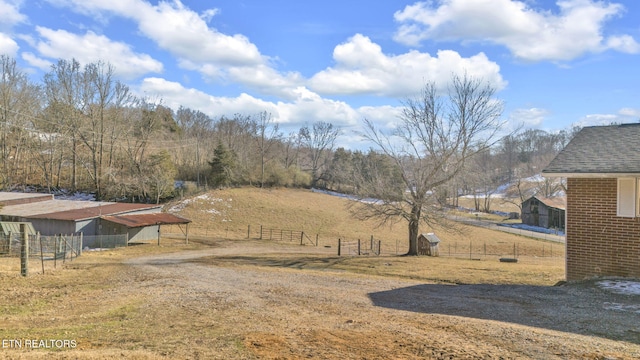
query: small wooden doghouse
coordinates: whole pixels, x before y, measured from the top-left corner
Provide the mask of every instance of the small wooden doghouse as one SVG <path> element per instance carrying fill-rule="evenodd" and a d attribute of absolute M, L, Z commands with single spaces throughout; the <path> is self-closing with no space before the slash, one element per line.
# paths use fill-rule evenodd
<path fill-rule="evenodd" d="M 439 249 L 438 245 L 441 240 L 433 233 L 428 233 L 424 234 L 420 234 L 418 238 L 418 255 L 424 255 L 436 257 L 439 256 Z"/>

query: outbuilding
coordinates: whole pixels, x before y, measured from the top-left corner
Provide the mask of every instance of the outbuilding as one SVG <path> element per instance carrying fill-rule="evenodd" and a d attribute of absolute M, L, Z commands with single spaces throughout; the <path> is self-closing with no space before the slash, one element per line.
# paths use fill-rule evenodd
<path fill-rule="evenodd" d="M 7 221 L 30 222 L 36 230 L 43 235 L 72 234 L 82 233 L 87 238 L 91 236 L 118 235 L 125 235 L 125 241 L 143 241 L 157 239 L 161 225 L 172 224 L 188 224 L 190 220 L 168 213 L 162 213 L 162 205 L 68 200 L 55 200 L 53 195 L 39 194 L 7 193 L 0 191 L 0 220 Z"/>
<path fill-rule="evenodd" d="M 565 214 L 566 210 L 565 199 L 564 197 L 557 197 L 551 198 L 540 196 L 534 196 L 522 202 L 521 211 L 521 215 L 522 223 L 528 225 L 540 227 L 557 229 L 563 231 L 565 228 Z"/>

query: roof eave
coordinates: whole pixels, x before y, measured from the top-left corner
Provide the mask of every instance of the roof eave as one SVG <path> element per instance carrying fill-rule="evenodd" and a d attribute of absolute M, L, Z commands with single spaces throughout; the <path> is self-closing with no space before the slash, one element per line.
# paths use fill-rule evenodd
<path fill-rule="evenodd" d="M 593 172 L 585 173 L 587 172 L 544 172 L 543 170 L 542 175 L 545 177 L 553 177 L 576 178 L 615 178 L 636 177 L 640 177 L 640 172 L 611 173 L 609 172 L 605 173 Z"/>

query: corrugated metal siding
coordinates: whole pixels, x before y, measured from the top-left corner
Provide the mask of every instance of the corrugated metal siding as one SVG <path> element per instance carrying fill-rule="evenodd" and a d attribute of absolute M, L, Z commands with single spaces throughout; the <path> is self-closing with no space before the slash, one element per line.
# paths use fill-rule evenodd
<path fill-rule="evenodd" d="M 73 221 L 64 221 L 44 219 L 32 219 L 30 220 L 34 227 L 38 231 L 43 235 L 70 234 L 76 233 L 76 223 Z"/>
<path fill-rule="evenodd" d="M 158 225 L 149 226 L 140 228 L 132 228 L 128 230 L 129 236 L 129 242 L 143 241 L 156 240 L 158 236 Z"/>
<path fill-rule="evenodd" d="M 35 235 L 36 233 L 34 227 L 31 223 L 27 222 L 0 222 L 0 227 L 1 225 L 3 233 L 6 237 L 10 233 L 20 233 L 20 225 L 25 223 L 26 227 L 27 233 L 31 235 Z"/>

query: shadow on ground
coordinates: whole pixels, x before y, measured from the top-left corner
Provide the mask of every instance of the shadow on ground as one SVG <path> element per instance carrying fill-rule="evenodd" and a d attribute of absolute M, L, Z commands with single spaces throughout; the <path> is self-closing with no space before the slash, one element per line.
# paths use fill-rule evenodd
<path fill-rule="evenodd" d="M 585 335 L 590 335 L 640 344 L 640 295 L 623 295 L 599 288 L 593 282 L 550 287 L 518 285 L 455 285 L 425 284 L 372 293 L 368 294 L 375 306 L 421 313 L 447 315 L 497 321 Z"/>

